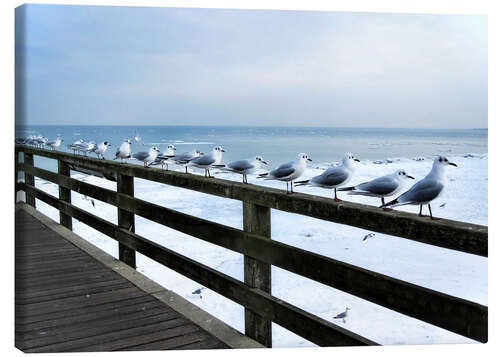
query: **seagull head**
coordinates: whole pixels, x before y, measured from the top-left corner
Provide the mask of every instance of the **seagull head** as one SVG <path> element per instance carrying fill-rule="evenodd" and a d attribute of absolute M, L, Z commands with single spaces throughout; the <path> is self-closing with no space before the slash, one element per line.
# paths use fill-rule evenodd
<path fill-rule="evenodd" d="M 108 141 L 104 141 L 103 144 L 104 145 L 107 147 L 107 146 L 111 146 L 111 145 Z"/>
<path fill-rule="evenodd" d="M 264 165 L 268 165 L 269 164 L 265 161 L 264 160 L 261 156 L 257 156 L 256 155 L 255 160 L 258 162 Z"/>
<path fill-rule="evenodd" d="M 349 152 L 348 154 L 347 152 L 342 161 L 342 162 L 345 166 L 352 167 L 350 168 L 354 167 L 354 162 L 360 162 L 360 160 L 356 158 L 355 157 L 352 153 Z"/>
<path fill-rule="evenodd" d="M 218 146 L 215 146 L 213 150 L 217 152 L 225 152 L 225 151 L 222 147 Z"/>
<path fill-rule="evenodd" d="M 167 146 L 167 149 L 174 150 L 176 150 L 176 147 L 174 145 L 170 144 Z"/>
<path fill-rule="evenodd" d="M 128 138 L 123 141 L 129 144 L 131 144 L 131 140 Z"/>
<path fill-rule="evenodd" d="M 300 153 L 298 156 L 298 159 L 305 162 L 308 161 L 312 162 L 312 160 L 308 155 L 304 153 Z"/>
<path fill-rule="evenodd" d="M 157 147 L 155 146 L 150 149 L 152 151 L 160 152 L 160 149 Z"/>
<path fill-rule="evenodd" d="M 457 167 L 457 164 L 454 163 L 449 161 L 446 157 L 440 155 L 436 157 L 434 161 L 434 166 L 439 167 L 445 167 L 450 165 L 453 166 Z"/>
<path fill-rule="evenodd" d="M 400 169 L 395 172 L 395 174 L 396 178 L 401 179 L 415 179 L 414 177 L 407 174 L 405 170 Z"/>

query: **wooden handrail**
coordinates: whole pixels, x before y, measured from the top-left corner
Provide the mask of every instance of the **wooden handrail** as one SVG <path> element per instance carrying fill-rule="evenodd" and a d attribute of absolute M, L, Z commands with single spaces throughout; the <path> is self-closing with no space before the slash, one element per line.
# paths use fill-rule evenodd
<path fill-rule="evenodd" d="M 29 180 L 16 185 L 16 190 L 23 190 L 34 205 L 35 197 L 59 209 L 62 223 L 73 217 L 117 240 L 120 245 L 120 259 L 135 267 L 135 251 L 139 252 L 159 262 L 245 306 L 246 334 L 271 347 L 270 320 L 320 345 L 340 345 L 373 344 L 375 343 L 283 302 L 270 294 L 270 266 L 274 265 L 396 311 L 482 342 L 487 342 L 488 307 L 432 290 L 278 242 L 269 239 L 270 231 L 269 209 L 273 208 L 363 228 L 378 220 L 387 226 L 377 224 L 374 230 L 426 243 L 487 257 L 488 228 L 483 226 L 447 220 L 431 221 L 409 213 L 393 211 L 387 212 L 374 207 L 352 203 L 337 203 L 330 199 L 303 194 L 287 195 L 281 190 L 218 179 L 208 179 L 200 176 L 118 163 L 47 150 L 16 146 L 16 152 L 24 151 L 28 161 L 16 164 L 16 170 L 23 171 Z M 172 210 L 137 198 L 133 196 L 133 177 L 141 178 L 242 201 L 244 209 L 244 231 Z M 136 215 L 245 255 L 245 282 L 237 281 L 135 234 L 133 228 Z M 71 190 L 116 206 L 120 216 L 118 226 L 73 206 L 68 195 Z M 83 171 L 102 173 L 105 177 L 117 179 L 117 192 L 71 178 L 66 168 L 75 168 Z M 59 174 L 33 166 L 33 154 L 57 159 L 59 163 Z M 34 187 L 35 176 L 59 185 L 60 198 L 56 198 Z M 227 293 L 225 284 L 239 291 Z"/>

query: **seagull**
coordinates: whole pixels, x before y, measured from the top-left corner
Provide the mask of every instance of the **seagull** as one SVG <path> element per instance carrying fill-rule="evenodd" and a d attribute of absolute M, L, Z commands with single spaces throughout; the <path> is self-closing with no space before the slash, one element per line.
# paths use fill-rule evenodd
<path fill-rule="evenodd" d="M 58 147 L 59 147 L 63 140 L 62 138 L 58 137 L 56 139 L 51 141 L 47 141 L 45 144 L 50 147 L 54 150 Z"/>
<path fill-rule="evenodd" d="M 347 153 L 344 157 L 341 164 L 335 167 L 331 167 L 326 170 L 320 175 L 314 177 L 308 180 L 300 181 L 296 182 L 296 186 L 301 186 L 305 185 L 309 186 L 327 188 L 334 188 L 334 200 L 338 202 L 342 200 L 337 198 L 337 187 L 346 184 L 351 178 L 354 172 L 355 168 L 354 161 L 359 162 L 359 159 L 355 158 L 352 153 Z"/>
<path fill-rule="evenodd" d="M 209 168 L 214 167 L 220 166 L 222 159 L 222 153 L 226 151 L 220 146 L 217 146 L 213 148 L 212 152 L 199 157 L 192 160 L 187 164 L 190 166 L 194 166 L 200 168 L 205 168 L 205 177 L 214 178 L 210 175 Z"/>
<path fill-rule="evenodd" d="M 175 156 L 175 152 L 176 148 L 174 145 L 170 144 L 164 152 L 160 154 L 159 153 L 157 157 L 151 164 L 150 162 L 149 166 L 154 165 L 152 166 L 161 164 L 163 170 L 163 166 L 166 165 L 166 169 L 168 170 L 168 165 L 167 160 Z"/>
<path fill-rule="evenodd" d="M 170 158 L 170 160 L 179 165 L 185 165 L 185 171 L 187 174 L 187 164 L 194 159 L 198 158 L 199 157 L 205 154 L 196 149 L 190 152 L 185 152 Z"/>
<path fill-rule="evenodd" d="M 267 165 L 267 163 L 261 156 L 257 156 L 253 158 L 246 160 L 240 160 L 229 163 L 226 167 L 220 169 L 228 171 L 237 173 L 242 174 L 242 183 L 248 184 L 247 178 L 247 174 L 253 174 L 263 167 L 261 166 Z"/>
<path fill-rule="evenodd" d="M 446 167 L 450 165 L 457 167 L 455 163 L 450 162 L 445 156 L 439 156 L 435 158 L 431 171 L 421 180 L 414 185 L 407 191 L 394 200 L 379 207 L 392 207 L 404 205 L 420 205 L 419 216 L 422 216 L 422 206 L 426 204 L 428 205 L 431 220 L 432 219 L 439 219 L 432 216 L 430 202 L 438 197 L 439 197 L 446 185 Z"/>
<path fill-rule="evenodd" d="M 76 140 L 76 141 L 69 145 L 66 146 L 73 151 L 73 155 L 74 153 L 75 155 L 78 150 L 80 145 L 84 143 L 85 142 L 81 139 Z"/>
<path fill-rule="evenodd" d="M 343 312 L 339 314 L 332 318 L 337 319 L 342 319 L 345 324 L 345 319 L 348 315 L 348 310 L 350 310 L 350 308 L 346 307 L 346 310 Z"/>
<path fill-rule="evenodd" d="M 131 147 L 130 149 L 131 142 L 128 138 L 124 140 L 124 141 L 120 146 L 116 152 L 114 160 L 118 158 L 120 158 L 122 163 L 123 163 L 123 159 L 127 159 L 131 157 Z"/>
<path fill-rule="evenodd" d="M 302 175 L 306 167 L 308 161 L 312 161 L 312 159 L 308 157 L 308 155 L 304 153 L 300 153 L 297 158 L 297 159 L 281 165 L 277 168 L 267 173 L 262 174 L 257 177 L 259 178 L 263 178 L 266 180 L 275 180 L 286 181 L 287 187 L 286 193 L 293 194 L 293 180 L 294 180 Z M 288 181 L 292 182 L 291 183 L 291 192 L 288 191 Z"/>
<path fill-rule="evenodd" d="M 88 152 L 91 152 L 96 147 L 96 143 L 93 141 L 88 142 L 90 143 L 86 143 L 84 142 L 82 143 L 77 145 L 78 149 L 78 151 L 80 151 L 86 156 Z"/>
<path fill-rule="evenodd" d="M 137 129 L 135 132 L 134 139 L 137 143 L 138 142 L 142 141 L 142 138 L 140 137 L 138 131 L 137 133 Z"/>
<path fill-rule="evenodd" d="M 96 154 L 99 159 L 100 156 L 103 160 L 104 158 L 103 154 L 111 144 L 107 141 L 105 141 L 100 143 L 95 147 L 94 146 L 93 152 L 96 153 Z"/>
<path fill-rule="evenodd" d="M 147 162 L 150 161 L 154 161 L 156 158 L 160 150 L 155 146 L 150 148 L 148 152 L 142 151 L 144 152 L 138 152 L 133 154 L 132 157 L 140 161 L 143 161 L 145 169 L 147 166 Z"/>
<path fill-rule="evenodd" d="M 404 170 L 400 169 L 392 174 L 380 177 L 373 180 L 349 187 L 339 188 L 338 191 L 349 191 L 349 194 L 354 195 L 362 195 L 376 197 L 380 197 L 383 205 L 385 204 L 384 197 L 394 195 L 400 192 L 403 187 L 406 180 L 409 179 L 413 179 L 415 177 L 408 175 Z"/>

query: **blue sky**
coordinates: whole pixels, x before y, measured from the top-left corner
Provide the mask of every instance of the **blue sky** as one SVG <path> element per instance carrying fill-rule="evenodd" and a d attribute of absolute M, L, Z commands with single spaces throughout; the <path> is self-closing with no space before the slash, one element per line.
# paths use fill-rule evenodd
<path fill-rule="evenodd" d="M 26 5 L 16 10 L 16 70 L 17 120 L 30 124 L 149 125 L 300 125 L 315 126 L 469 128 L 487 127 L 487 17 L 467 15 L 434 15 L 203 9 L 77 6 L 51 5 Z"/>

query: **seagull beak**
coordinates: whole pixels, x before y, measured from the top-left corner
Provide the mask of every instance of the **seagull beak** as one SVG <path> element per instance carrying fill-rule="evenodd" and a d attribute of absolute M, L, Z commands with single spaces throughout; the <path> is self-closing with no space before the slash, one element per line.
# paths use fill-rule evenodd
<path fill-rule="evenodd" d="M 412 176 L 408 175 L 406 176 L 411 179 L 416 179 Z"/>
<path fill-rule="evenodd" d="M 265 161 L 262 161 L 263 164 L 267 165 L 269 164 Z"/>
<path fill-rule="evenodd" d="M 457 164 L 450 162 L 449 161 L 449 165 L 451 165 L 457 167 Z"/>
<path fill-rule="evenodd" d="M 308 161 L 312 162 L 312 159 L 311 158 L 307 158 Z"/>
<path fill-rule="evenodd" d="M 223 149 L 221 149 L 221 152 L 225 152 L 225 150 Z"/>
<path fill-rule="evenodd" d="M 354 161 L 359 162 L 360 162 L 360 160 L 356 158 L 354 158 Z"/>

